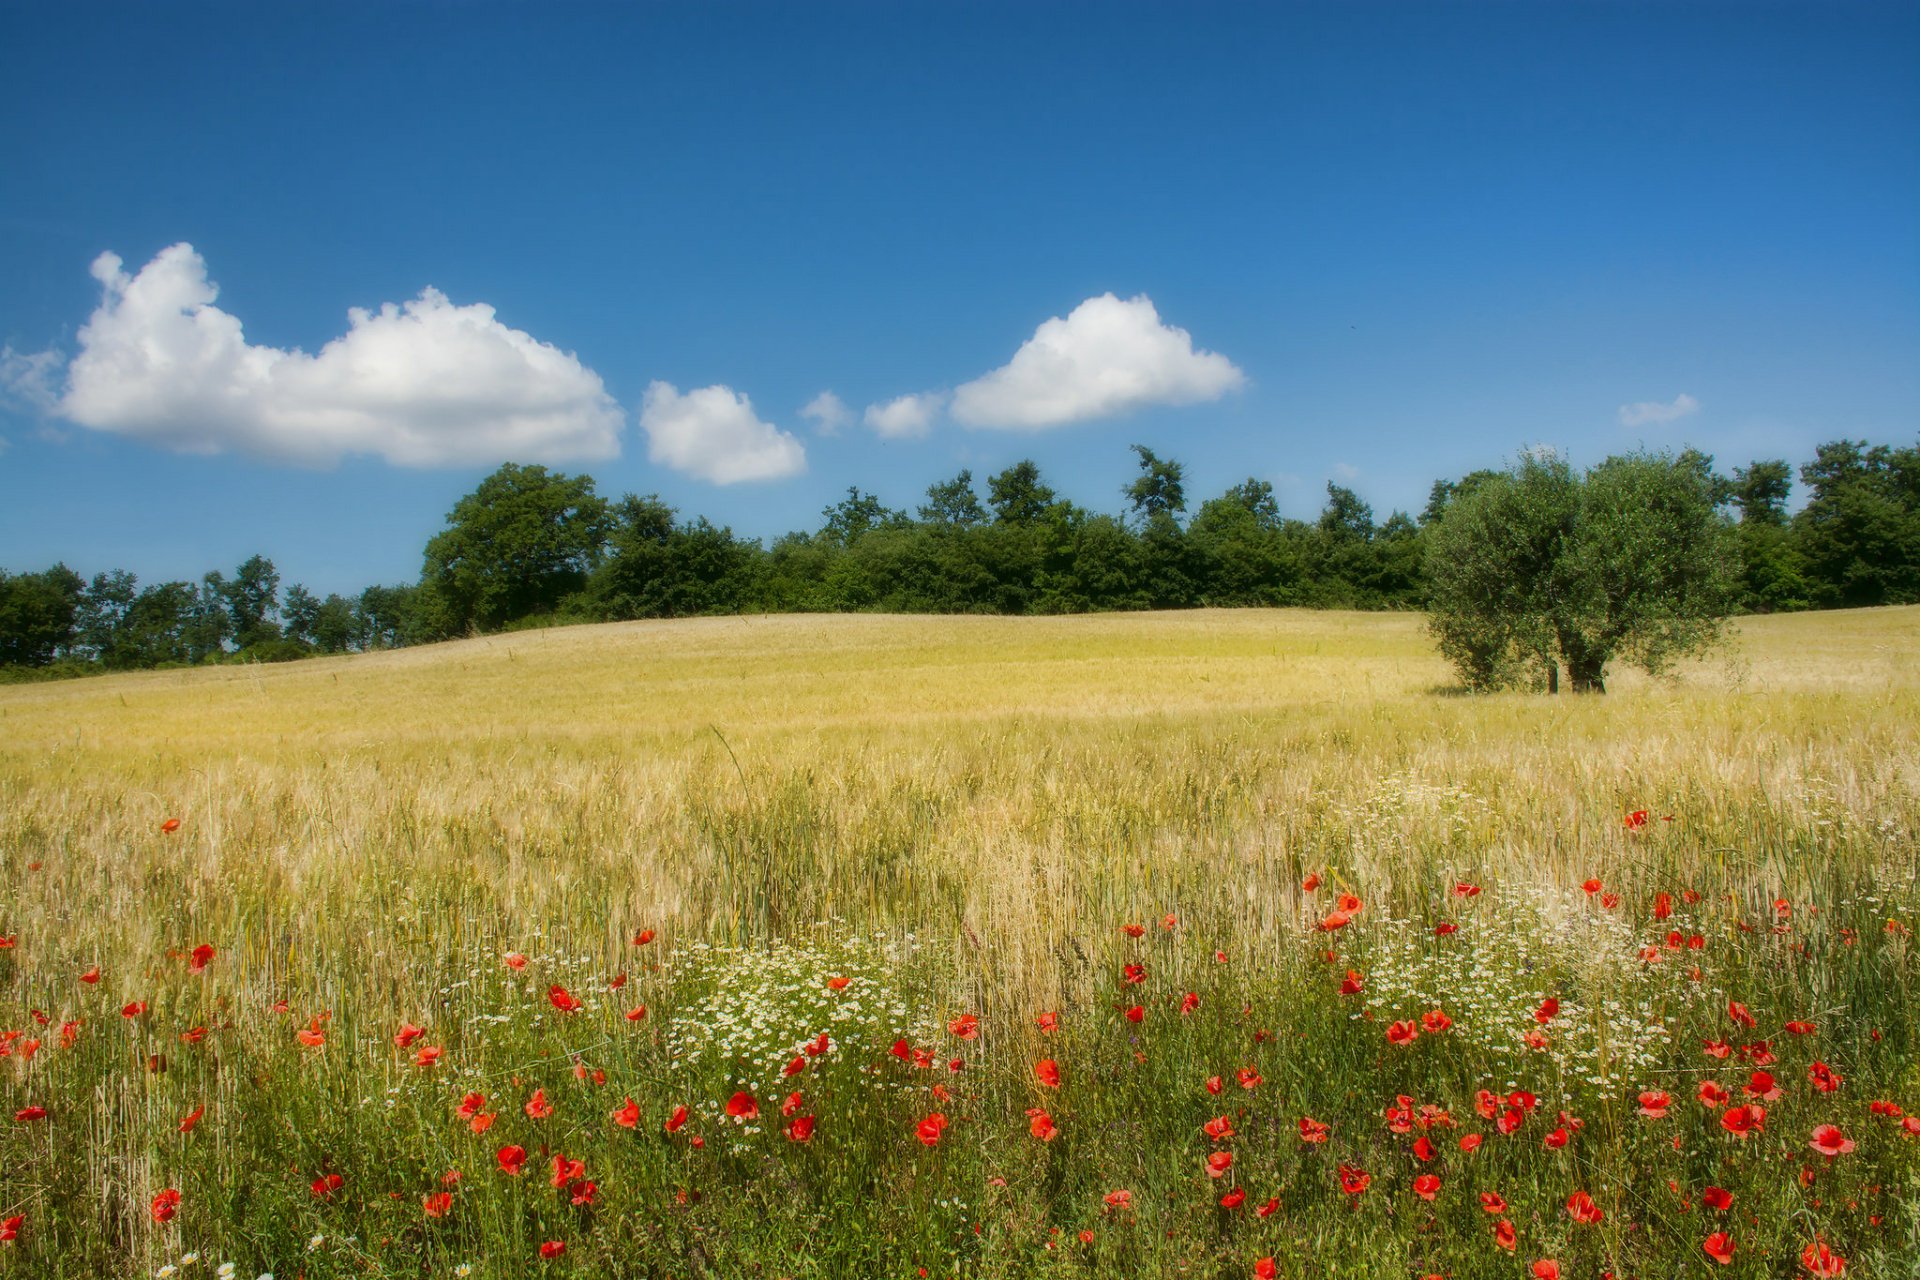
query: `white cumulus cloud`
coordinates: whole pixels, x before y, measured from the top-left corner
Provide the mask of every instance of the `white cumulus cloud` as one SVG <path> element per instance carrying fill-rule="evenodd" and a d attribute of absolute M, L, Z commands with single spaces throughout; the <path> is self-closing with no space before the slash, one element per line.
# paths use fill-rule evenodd
<path fill-rule="evenodd" d="M 757 418 L 748 397 L 722 384 L 692 390 L 682 395 L 671 383 L 655 380 L 644 395 L 639 422 L 649 439 L 650 460 L 719 485 L 784 478 L 805 471 L 805 447 L 793 435 Z"/>
<path fill-rule="evenodd" d="M 800 410 L 800 415 L 813 421 L 819 434 L 831 437 L 853 422 L 852 411 L 838 395 L 829 389 L 819 393 Z"/>
<path fill-rule="evenodd" d="M 1697 412 L 1701 403 L 1689 394 L 1681 393 L 1671 403 L 1653 402 L 1637 402 L 1619 406 L 1618 419 L 1622 426 L 1632 427 L 1650 424 L 1662 424 L 1669 423 Z"/>
<path fill-rule="evenodd" d="M 881 437 L 888 439 L 917 438 L 926 436 L 947 398 L 944 392 L 929 392 L 901 396 L 885 403 L 866 406 L 863 417 L 865 424 Z"/>
<path fill-rule="evenodd" d="M 1224 355 L 1196 349 L 1187 330 L 1164 324 L 1147 295 L 1123 301 L 1110 293 L 1084 300 L 1067 317 L 1047 319 L 1007 364 L 955 389 L 951 413 L 961 423 L 976 427 L 1035 430 L 1122 414 L 1151 405 L 1185 405 L 1213 400 L 1245 384 L 1244 374 Z"/>
<path fill-rule="evenodd" d="M 67 367 L 67 383 L 54 411 L 77 424 L 189 453 L 240 452 L 276 460 L 323 466 L 353 454 L 375 455 L 398 465 L 424 467 L 491 463 L 507 460 L 552 462 L 617 456 L 624 416 L 598 376 L 572 355 L 499 322 L 487 304 L 456 305 L 431 287 L 404 305 L 349 310 L 349 330 L 313 354 L 248 343 L 240 319 L 214 305 L 219 291 L 194 247 L 183 242 L 164 250 L 133 276 L 114 253 L 101 254 L 90 270 L 103 287 L 102 301 L 78 336 L 79 350 Z"/>

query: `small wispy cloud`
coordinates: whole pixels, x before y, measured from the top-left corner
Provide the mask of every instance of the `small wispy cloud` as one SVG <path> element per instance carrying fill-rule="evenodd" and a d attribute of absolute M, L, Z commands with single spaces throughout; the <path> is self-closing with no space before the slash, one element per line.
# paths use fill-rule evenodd
<path fill-rule="evenodd" d="M 829 437 L 836 436 L 841 429 L 851 424 L 854 419 L 852 411 L 836 393 L 829 389 L 822 391 L 800 409 L 800 415 L 814 422 L 818 434 Z"/>
<path fill-rule="evenodd" d="M 1692 396 L 1683 392 L 1670 402 L 1645 401 L 1621 405 L 1618 410 L 1618 420 L 1623 427 L 1634 427 L 1651 424 L 1658 425 L 1669 423 L 1697 412 L 1701 403 Z"/>
<path fill-rule="evenodd" d="M 869 405 L 864 412 L 864 423 L 878 435 L 886 439 L 919 438 L 928 434 L 934 421 L 947 399 L 941 391 L 899 396 L 884 404 Z"/>

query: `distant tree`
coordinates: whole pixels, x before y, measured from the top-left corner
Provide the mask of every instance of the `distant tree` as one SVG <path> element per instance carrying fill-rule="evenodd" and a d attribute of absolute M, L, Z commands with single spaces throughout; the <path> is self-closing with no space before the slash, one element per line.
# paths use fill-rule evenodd
<path fill-rule="evenodd" d="M 1033 525 L 1040 521 L 1056 500 L 1055 492 L 1042 482 L 1037 464 L 1030 460 L 1022 460 L 989 479 L 989 504 L 998 523 L 1010 525 Z"/>
<path fill-rule="evenodd" d="M 602 555 L 612 521 L 607 502 L 595 494 L 592 477 L 550 473 L 543 467 L 508 463 L 483 480 L 474 492 L 460 499 L 448 516 L 448 528 L 427 543 L 421 581 L 427 611 L 423 620 L 428 631 L 442 636 L 497 629 L 512 621 L 555 611 L 566 597 L 582 588 Z"/>
<path fill-rule="evenodd" d="M 0 570 L 0 665 L 44 666 L 71 650 L 76 641 L 76 621 L 86 582 L 62 563 L 39 573 L 9 575 Z"/>
<path fill-rule="evenodd" d="M 1124 491 L 1135 517 L 1146 524 L 1158 518 L 1172 519 L 1185 510 L 1182 464 L 1170 459 L 1162 459 L 1145 446 L 1135 444 L 1130 447 L 1137 457 L 1140 473 Z"/>
<path fill-rule="evenodd" d="M 282 607 L 283 631 L 286 638 L 302 644 L 315 644 L 313 632 L 322 602 L 302 585 L 295 583 L 287 589 Z"/>
<path fill-rule="evenodd" d="M 120 569 L 95 574 L 88 585 L 79 603 L 76 619 L 76 636 L 78 647 L 93 660 L 111 666 L 118 635 L 138 594 L 136 576 Z"/>
<path fill-rule="evenodd" d="M 923 522 L 969 528 L 979 525 L 986 520 L 987 514 L 974 489 L 971 469 L 963 469 L 952 479 L 930 485 L 927 490 L 927 502 L 918 508 L 919 517 Z"/>
<path fill-rule="evenodd" d="M 329 593 L 315 608 L 309 630 L 308 642 L 322 653 L 331 654 L 345 653 L 357 647 L 358 625 L 353 601 L 337 593 Z"/>
<path fill-rule="evenodd" d="M 418 617 L 419 589 L 413 586 L 375 586 L 365 588 L 353 605 L 353 647 L 365 650 L 397 648 L 426 638 Z"/>
<path fill-rule="evenodd" d="M 1318 527 L 1322 534 L 1337 540 L 1368 541 L 1374 536 L 1372 508 L 1350 489 L 1328 482 L 1327 487 L 1328 500 L 1319 518 Z"/>
<path fill-rule="evenodd" d="M 233 637 L 233 616 L 231 611 L 229 585 L 217 570 L 204 575 L 188 606 L 181 623 L 180 637 L 191 662 L 200 664 L 225 654 L 227 642 Z"/>
<path fill-rule="evenodd" d="M 250 557 L 236 569 L 235 577 L 222 585 L 231 621 L 230 634 L 238 648 L 250 648 L 280 638 L 281 630 L 275 618 L 278 609 L 280 576 L 272 561 L 256 554 Z"/>
<path fill-rule="evenodd" d="M 1487 480 L 1500 477 L 1503 473 L 1496 471 L 1481 469 L 1469 473 L 1456 481 L 1442 479 L 1434 481 L 1430 490 L 1429 500 L 1419 519 L 1419 523 L 1424 527 L 1440 519 L 1448 503 L 1456 497 L 1464 497 Z"/>
<path fill-rule="evenodd" d="M 136 669 L 191 663 L 203 655 L 209 641 L 199 632 L 205 621 L 201 604 L 202 594 L 191 584 L 175 581 L 147 586 L 137 594 L 114 629 L 111 642 L 101 659 L 111 669 Z M 226 616 L 223 608 L 217 613 L 218 631 L 224 629 Z"/>
<path fill-rule="evenodd" d="M 1739 511 L 1740 523 L 1744 525 L 1784 526 L 1787 521 L 1786 504 L 1791 492 L 1791 469 L 1785 460 L 1761 460 L 1744 468 L 1736 468 L 1732 489 L 1732 499 Z"/>
<path fill-rule="evenodd" d="M 610 551 L 594 574 L 587 591 L 598 616 L 614 619 L 689 616 L 737 609 L 750 589 L 752 572 L 759 550 L 757 544 L 737 540 L 729 529 L 715 527 L 702 516 L 690 524 L 676 523 L 674 510 L 653 494 L 640 499 L 629 495 L 616 505 L 616 526 L 609 543 Z"/>
<path fill-rule="evenodd" d="M 1472 688 L 1496 688 L 1536 673 L 1555 692 L 1564 666 L 1574 692 L 1603 692 L 1608 664 L 1622 658 L 1657 674 L 1681 655 L 1698 651 L 1716 640 L 1732 603 L 1736 552 L 1709 478 L 1691 459 L 1638 454 L 1609 458 L 1580 478 L 1558 457 L 1526 456 L 1509 472 L 1450 500 L 1429 534 L 1427 570 L 1431 593 L 1430 624 L 1443 652 Z"/>
<path fill-rule="evenodd" d="M 888 508 L 875 495 L 864 493 L 857 487 L 849 486 L 846 497 L 838 503 L 823 509 L 822 537 L 841 547 L 849 546 L 870 530 L 904 525 L 908 519 L 904 512 Z"/>
<path fill-rule="evenodd" d="M 1814 460 L 1801 468 L 1801 478 L 1810 491 L 1807 504 L 1795 518 L 1793 527 L 1817 604 L 1846 607 L 1920 602 L 1920 445 L 1897 449 L 1844 440 L 1819 445 Z"/>

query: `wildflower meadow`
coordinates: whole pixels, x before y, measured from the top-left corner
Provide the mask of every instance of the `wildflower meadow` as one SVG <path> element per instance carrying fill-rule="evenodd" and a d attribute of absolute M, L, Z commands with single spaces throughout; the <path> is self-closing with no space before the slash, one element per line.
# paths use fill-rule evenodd
<path fill-rule="evenodd" d="M 1414 616 L 1254 611 L 1074 618 L 746 618 L 583 627 L 261 668 L 165 671 L 0 689 L 0 1276 L 43 1277 L 1150 1277 L 1914 1277 L 1920 1266 L 1920 1035 L 1914 934 L 1920 915 L 1920 608 L 1746 619 L 1728 650 L 1660 682 L 1623 676 L 1604 697 L 1462 696 Z"/>

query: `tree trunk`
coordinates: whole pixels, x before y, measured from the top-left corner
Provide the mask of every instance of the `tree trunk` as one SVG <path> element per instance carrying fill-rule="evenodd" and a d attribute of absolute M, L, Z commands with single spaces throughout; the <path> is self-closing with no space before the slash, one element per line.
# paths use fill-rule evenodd
<path fill-rule="evenodd" d="M 1604 678 L 1608 655 L 1604 649 L 1589 643 L 1580 637 L 1561 635 L 1559 647 L 1565 658 L 1572 693 L 1579 694 L 1605 692 Z"/>
<path fill-rule="evenodd" d="M 1545 667 L 1547 682 L 1547 692 L 1551 695 L 1557 695 L 1560 687 L 1559 676 L 1559 663 L 1550 655 L 1541 655 Z"/>

